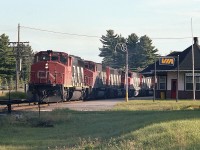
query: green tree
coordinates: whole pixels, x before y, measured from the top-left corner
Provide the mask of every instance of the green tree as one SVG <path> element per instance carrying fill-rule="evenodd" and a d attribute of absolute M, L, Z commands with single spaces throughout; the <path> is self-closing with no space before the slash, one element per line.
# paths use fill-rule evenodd
<path fill-rule="evenodd" d="M 33 57 L 33 53 L 32 49 L 30 45 L 19 44 L 18 47 L 11 47 L 9 44 L 9 37 L 4 34 L 3 33 L 0 37 L 0 78 L 2 79 L 6 78 L 8 80 L 8 84 L 9 83 L 13 82 L 13 78 L 15 81 L 16 77 L 16 59 L 18 60 L 17 63 L 18 62 L 17 66 L 19 71 L 19 66 L 21 66 L 20 78 L 22 78 L 27 81 L 29 77 L 30 71 L 30 67 L 32 63 Z M 21 64 L 20 61 L 19 61 L 21 58 Z"/>
<path fill-rule="evenodd" d="M 99 49 L 100 51 L 99 57 L 103 57 L 103 64 L 115 68 L 125 68 L 126 52 L 123 52 L 120 48 L 116 48 L 117 43 L 127 43 L 128 55 L 129 69 L 131 70 L 135 70 L 141 68 L 143 68 L 150 64 L 154 62 L 155 58 L 157 55 L 158 50 L 153 46 L 152 45 L 152 41 L 149 37 L 145 35 L 140 37 L 140 38 L 134 33 L 130 34 L 127 39 L 123 37 L 120 35 L 114 34 L 114 30 L 108 30 L 106 36 L 103 35 L 100 41 L 102 42 L 103 46 L 103 47 Z"/>
<path fill-rule="evenodd" d="M 32 62 L 33 62 L 34 54 L 32 49 L 30 45 L 20 45 L 20 57 L 22 61 L 21 62 L 21 70 L 20 74 L 21 72 L 20 76 L 21 74 L 20 78 L 25 81 L 27 82 L 29 80 L 29 76 Z"/>
<path fill-rule="evenodd" d="M 139 39 L 137 35 L 134 33 L 132 33 L 132 34 L 128 36 L 127 43 L 128 52 L 129 56 L 128 54 L 129 58 L 129 67 L 131 70 L 135 70 L 136 68 L 140 67 L 140 64 L 141 60 L 140 62 L 141 57 L 140 59 L 141 55 L 140 52 L 138 48 L 138 43 Z"/>
<path fill-rule="evenodd" d="M 15 73 L 15 58 L 13 54 L 13 47 L 12 49 L 9 45 L 9 37 L 4 34 L 3 33 L 0 37 L 0 77 L 3 78 L 7 78 L 9 80 L 14 77 Z"/>
<path fill-rule="evenodd" d="M 14 89 L 15 85 L 13 78 L 10 78 L 9 87 L 10 89 Z"/>
<path fill-rule="evenodd" d="M 148 65 L 153 63 L 155 59 L 158 56 L 157 51 L 158 53 L 158 49 L 157 49 L 153 46 L 152 45 L 152 41 L 148 36 L 144 35 L 145 36 L 140 37 L 140 42 L 138 44 L 140 50 L 141 56 L 141 61 L 142 59 L 141 66 L 139 66 L 143 68 L 147 66 L 148 66 Z"/>
<path fill-rule="evenodd" d="M 116 42 L 114 50 L 113 61 L 114 61 L 112 66 L 110 67 L 116 68 L 125 69 L 126 57 L 126 52 L 122 50 L 122 46 L 121 48 L 122 44 L 121 46 L 120 43 L 126 43 L 126 39 L 120 35 L 119 35 L 117 40 L 117 44 Z"/>
<path fill-rule="evenodd" d="M 115 51 L 115 47 L 118 42 L 119 35 L 115 34 L 113 30 L 107 30 L 107 33 L 105 37 L 103 34 L 100 40 L 102 42 L 103 46 L 102 48 L 99 48 L 100 52 L 99 56 L 104 58 L 103 59 L 102 63 L 105 65 L 110 66 L 115 66 L 114 62 L 116 61 L 115 58 L 116 60 L 115 56 L 116 58 Z"/>

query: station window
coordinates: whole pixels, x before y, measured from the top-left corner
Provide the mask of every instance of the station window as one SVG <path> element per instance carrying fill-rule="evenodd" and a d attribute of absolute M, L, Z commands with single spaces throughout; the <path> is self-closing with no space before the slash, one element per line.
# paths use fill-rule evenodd
<path fill-rule="evenodd" d="M 200 90 L 200 76 L 196 76 L 196 90 Z"/>
<path fill-rule="evenodd" d="M 166 76 L 159 76 L 159 90 L 166 90 Z"/>
<path fill-rule="evenodd" d="M 186 90 L 189 90 L 187 91 L 193 90 L 193 79 L 192 78 L 194 77 L 190 76 L 186 76 L 185 78 L 186 78 L 185 82 L 186 80 L 185 86 L 186 84 Z M 200 76 L 195 76 L 195 82 L 196 90 L 200 91 Z"/>
<path fill-rule="evenodd" d="M 186 76 L 186 90 L 193 90 L 193 85 L 192 76 Z"/>

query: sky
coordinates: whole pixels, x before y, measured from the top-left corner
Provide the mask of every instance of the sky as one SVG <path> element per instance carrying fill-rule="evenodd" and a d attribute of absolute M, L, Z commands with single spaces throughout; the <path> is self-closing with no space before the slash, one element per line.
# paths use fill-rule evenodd
<path fill-rule="evenodd" d="M 102 62 L 102 57 L 97 56 L 100 54 L 99 48 L 103 47 L 100 38 L 102 35 L 106 35 L 106 30 L 112 29 L 116 34 L 120 34 L 126 38 L 131 34 L 134 33 L 139 37 L 146 35 L 152 40 L 152 45 L 159 50 L 158 53 L 162 55 L 166 55 L 173 51 L 182 51 L 192 44 L 192 35 L 196 37 L 200 37 L 200 0 L 19 0 L 15 1 L 11 0 L 0 0 L 0 16 L 1 20 L 0 25 L 0 35 L 4 33 L 9 36 L 10 41 L 18 41 L 17 28 L 18 24 L 20 24 L 20 41 L 22 42 L 29 41 L 34 52 L 47 50 L 62 51 L 70 54 L 79 56 L 87 60 L 98 62 Z M 59 34 L 30 29 L 30 28 L 34 28 L 64 33 L 70 33 L 68 34 Z M 70 34 L 87 35 L 92 37 L 70 35 Z M 174 38 L 183 38 L 181 39 L 172 39 Z"/>

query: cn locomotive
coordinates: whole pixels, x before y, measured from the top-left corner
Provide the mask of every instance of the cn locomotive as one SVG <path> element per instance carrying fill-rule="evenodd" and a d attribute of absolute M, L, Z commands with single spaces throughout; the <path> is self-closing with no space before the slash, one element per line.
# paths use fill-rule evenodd
<path fill-rule="evenodd" d="M 124 87 L 126 82 L 125 81 L 125 72 L 119 69 L 115 69 L 108 66 L 103 66 L 102 64 L 91 61 L 84 60 L 80 57 L 70 55 L 64 52 L 60 52 L 49 50 L 36 53 L 34 57 L 34 61 L 31 67 L 29 87 L 29 95 L 31 99 L 35 101 L 48 102 L 53 102 L 75 100 L 97 99 L 102 98 L 110 98 L 125 97 L 125 91 Z M 141 88 L 145 83 L 146 79 L 139 74 L 134 72 L 129 71 L 128 75 L 129 93 L 129 97 L 136 96 L 140 94 Z M 145 84 L 145 88 L 150 88 L 151 84 L 151 80 L 149 80 L 148 84 L 149 85 Z"/>

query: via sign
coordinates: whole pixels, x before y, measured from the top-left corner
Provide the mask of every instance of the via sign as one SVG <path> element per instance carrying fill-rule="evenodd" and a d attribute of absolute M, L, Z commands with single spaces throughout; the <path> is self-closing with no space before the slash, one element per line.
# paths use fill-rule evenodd
<path fill-rule="evenodd" d="M 159 65 L 169 65 L 174 66 L 175 62 L 175 59 L 172 57 L 160 57 L 159 60 Z"/>

